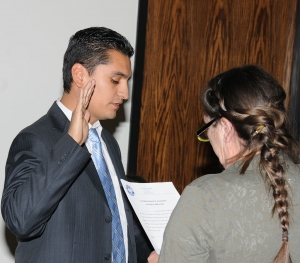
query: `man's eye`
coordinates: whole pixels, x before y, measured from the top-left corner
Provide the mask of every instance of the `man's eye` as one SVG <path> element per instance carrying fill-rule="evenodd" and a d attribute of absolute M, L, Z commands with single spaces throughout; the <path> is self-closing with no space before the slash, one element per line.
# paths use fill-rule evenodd
<path fill-rule="evenodd" d="M 120 82 L 113 79 L 112 80 L 113 85 L 114 84 L 118 84 Z"/>

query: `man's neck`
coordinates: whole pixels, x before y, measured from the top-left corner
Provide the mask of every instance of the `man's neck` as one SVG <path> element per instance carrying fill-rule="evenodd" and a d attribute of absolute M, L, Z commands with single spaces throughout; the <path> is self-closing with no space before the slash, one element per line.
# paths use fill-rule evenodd
<path fill-rule="evenodd" d="M 77 99 L 75 95 L 76 94 L 70 93 L 72 92 L 68 93 L 64 92 L 61 99 L 60 100 L 63 105 L 73 112 L 75 110 L 76 106 Z"/>

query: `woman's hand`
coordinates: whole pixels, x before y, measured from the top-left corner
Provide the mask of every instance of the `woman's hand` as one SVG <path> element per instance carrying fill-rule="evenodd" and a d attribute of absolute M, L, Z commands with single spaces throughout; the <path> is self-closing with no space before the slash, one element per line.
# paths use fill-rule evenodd
<path fill-rule="evenodd" d="M 149 256 L 147 260 L 149 260 L 146 262 L 151 263 L 158 263 L 159 255 L 154 251 L 152 251 Z"/>

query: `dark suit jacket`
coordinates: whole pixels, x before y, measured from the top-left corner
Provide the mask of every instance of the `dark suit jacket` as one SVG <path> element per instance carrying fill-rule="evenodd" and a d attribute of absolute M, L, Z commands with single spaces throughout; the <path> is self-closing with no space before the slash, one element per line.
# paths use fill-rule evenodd
<path fill-rule="evenodd" d="M 107 203 L 103 188 L 89 153 L 85 146 L 79 146 L 68 134 L 69 121 L 55 102 L 46 115 L 19 133 L 12 143 L 7 160 L 5 184 L 2 198 L 1 209 L 2 215 L 7 226 L 17 237 L 18 243 L 15 255 L 16 263 L 69 263 L 111 262 L 111 213 Z M 122 189 L 124 203 L 128 224 L 128 263 L 136 263 L 136 251 L 135 234 L 139 231 L 134 227 L 130 205 Z M 113 136 L 103 129 L 102 137 L 106 144 L 117 174 L 119 178 L 125 178 L 119 147 Z"/>

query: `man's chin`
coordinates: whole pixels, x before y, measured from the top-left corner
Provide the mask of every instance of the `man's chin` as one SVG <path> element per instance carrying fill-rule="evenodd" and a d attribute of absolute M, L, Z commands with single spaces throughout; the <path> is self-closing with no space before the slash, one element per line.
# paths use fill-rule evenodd
<path fill-rule="evenodd" d="M 107 113 L 106 115 L 99 116 L 95 116 L 95 119 L 98 119 L 95 121 L 99 120 L 100 121 L 111 120 L 116 118 L 117 112 L 109 112 L 111 113 Z"/>
<path fill-rule="evenodd" d="M 105 119 L 102 120 L 111 120 L 116 118 L 116 113 L 112 113 L 112 114 L 107 115 Z"/>

